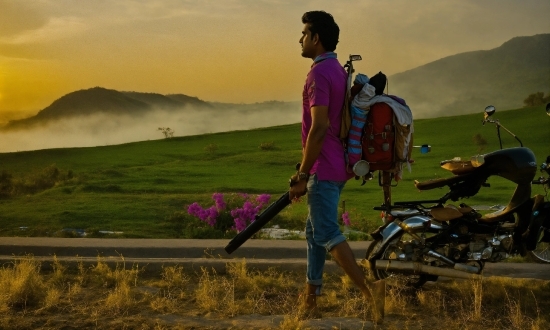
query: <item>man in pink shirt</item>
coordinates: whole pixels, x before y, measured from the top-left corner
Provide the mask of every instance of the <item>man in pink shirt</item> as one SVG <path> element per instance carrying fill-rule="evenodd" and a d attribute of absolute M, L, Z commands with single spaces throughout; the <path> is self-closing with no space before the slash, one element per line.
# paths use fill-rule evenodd
<path fill-rule="evenodd" d="M 346 171 L 343 145 L 339 139 L 342 111 L 345 97 L 347 73 L 340 64 L 334 51 L 338 42 L 339 28 L 330 14 L 322 11 L 312 11 L 304 14 L 301 19 L 304 26 L 300 40 L 302 47 L 302 57 L 313 59 L 313 64 L 307 76 L 303 92 L 302 133 L 303 155 L 298 173 L 291 178 L 293 184 L 289 191 L 291 200 L 307 194 L 307 200 L 309 214 L 306 223 L 307 255 L 307 292 L 305 302 L 305 307 L 311 317 L 318 314 L 316 298 L 321 292 L 323 269 L 327 250 L 351 279 L 361 290 L 365 297 L 372 302 L 375 321 L 380 321 L 383 316 L 385 282 L 366 283 L 364 273 L 357 263 L 352 251 L 341 232 L 338 223 L 338 205 L 341 192 L 346 182 L 350 177 Z"/>

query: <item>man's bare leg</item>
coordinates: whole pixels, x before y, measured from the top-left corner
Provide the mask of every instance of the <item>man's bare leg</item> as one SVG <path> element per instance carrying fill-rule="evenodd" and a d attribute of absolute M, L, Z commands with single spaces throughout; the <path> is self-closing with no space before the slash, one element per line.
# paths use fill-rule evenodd
<path fill-rule="evenodd" d="M 373 283 L 366 283 L 364 273 L 357 263 L 353 253 L 347 241 L 343 241 L 343 242 L 333 247 L 330 253 L 339 265 L 361 291 L 366 299 L 372 300 L 374 304 L 374 320 L 377 322 L 381 321 L 384 315 L 385 295 L 385 281 L 381 280 Z"/>

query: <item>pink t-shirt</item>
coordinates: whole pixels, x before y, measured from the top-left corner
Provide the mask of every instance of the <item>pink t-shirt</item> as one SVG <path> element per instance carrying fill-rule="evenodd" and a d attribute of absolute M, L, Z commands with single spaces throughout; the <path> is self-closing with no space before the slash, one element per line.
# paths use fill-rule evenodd
<path fill-rule="evenodd" d="M 319 180 L 344 181 L 348 180 L 350 177 L 345 168 L 344 148 L 339 138 L 341 122 L 342 109 L 345 97 L 347 74 L 336 58 L 329 58 L 314 64 L 307 76 L 303 92 L 302 131 L 302 146 L 305 147 L 307 136 L 312 125 L 311 110 L 312 106 L 328 106 L 328 114 L 330 125 L 327 131 L 321 153 L 311 169 L 310 174 L 316 173 Z"/>

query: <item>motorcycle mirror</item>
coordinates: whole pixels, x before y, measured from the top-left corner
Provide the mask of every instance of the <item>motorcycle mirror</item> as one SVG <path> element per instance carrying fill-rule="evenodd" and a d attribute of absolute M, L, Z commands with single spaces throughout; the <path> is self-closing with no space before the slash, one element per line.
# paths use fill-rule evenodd
<path fill-rule="evenodd" d="M 549 115 L 550 117 L 550 104 L 549 102 L 546 106 L 546 111 L 547 115 Z"/>
<path fill-rule="evenodd" d="M 361 55 L 350 55 L 349 57 L 350 61 L 358 61 L 362 60 L 362 59 Z"/>
<path fill-rule="evenodd" d="M 485 120 L 489 117 L 493 115 L 495 113 L 496 109 L 493 105 L 490 105 L 486 107 L 484 111 L 484 118 Z"/>

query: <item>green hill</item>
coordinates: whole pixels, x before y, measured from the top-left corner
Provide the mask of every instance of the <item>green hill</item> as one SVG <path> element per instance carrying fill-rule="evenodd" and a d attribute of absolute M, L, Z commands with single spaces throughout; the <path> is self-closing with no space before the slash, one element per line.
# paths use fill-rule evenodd
<path fill-rule="evenodd" d="M 480 104 L 492 104 L 501 109 L 511 109 L 523 106 L 523 100 L 529 95 L 536 92 L 550 93 L 550 34 L 540 34 L 534 36 L 513 38 L 495 49 L 462 53 L 444 58 L 405 72 L 393 75 L 389 79 L 389 93 L 405 98 L 418 118 L 449 116 L 476 112 Z"/>
<path fill-rule="evenodd" d="M 190 105 L 199 108 L 207 108 L 211 107 L 209 104 L 196 98 L 180 94 L 164 95 L 155 93 L 123 92 L 107 89 L 100 87 L 89 88 L 91 89 L 80 90 L 67 94 L 56 100 L 49 106 L 40 111 L 34 116 L 23 119 L 11 121 L 3 127 L 4 130 L 17 129 L 26 129 L 52 121 L 93 115 L 100 113 L 116 116 L 138 116 L 156 110 L 181 110 Z"/>
<path fill-rule="evenodd" d="M 211 197 L 214 192 L 259 194 L 270 193 L 273 200 L 287 190 L 288 179 L 301 155 L 300 126 L 297 124 L 260 129 L 182 137 L 101 147 L 56 149 L 10 153 L 0 153 L 0 236 L 17 235 L 57 235 L 62 228 L 81 228 L 93 232 L 100 230 L 122 231 L 126 237 L 220 237 L 225 233 L 215 233 L 204 223 L 186 214 L 187 205 L 197 201 L 208 207 L 213 204 Z M 497 149 L 498 145 L 494 127 L 481 125 L 482 115 L 478 114 L 419 120 L 415 121 L 415 144 L 430 144 L 433 152 L 422 155 L 415 150 L 412 173 L 405 173 L 404 179 L 393 191 L 394 200 L 407 200 L 430 199 L 442 196 L 446 192 L 440 189 L 418 193 L 413 186 L 413 180 L 425 180 L 450 174 L 438 167 L 439 161 L 457 156 L 468 157 L 479 152 L 471 137 L 479 133 L 487 140 L 486 152 Z M 549 119 L 542 106 L 495 113 L 494 117 L 521 138 L 524 144 L 534 150 L 539 164 L 550 152 L 550 140 Z M 360 187 L 360 182 L 351 180 L 344 189 L 343 199 L 356 229 L 367 230 L 376 227 L 379 221 L 373 206 L 381 204 L 382 192 L 374 181 Z M 472 204 L 506 204 L 514 187 L 502 179 L 494 178 L 490 181 L 492 188 L 483 188 L 479 195 L 465 202 Z M 284 210 L 272 223 L 291 229 L 302 229 L 306 212 L 305 203 L 298 203 Z M 503 131 L 504 145 L 509 147 L 518 145 L 514 140 Z M 18 193 L 9 196 L 9 187 L 18 186 Z"/>

